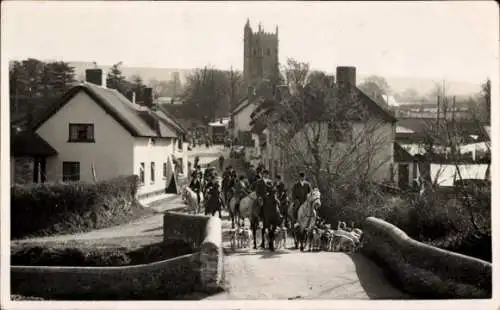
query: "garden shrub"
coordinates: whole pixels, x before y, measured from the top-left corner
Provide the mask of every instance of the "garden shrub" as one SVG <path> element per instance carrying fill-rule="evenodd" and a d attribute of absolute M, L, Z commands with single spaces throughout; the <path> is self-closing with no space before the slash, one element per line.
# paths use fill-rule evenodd
<path fill-rule="evenodd" d="M 193 248 L 187 243 L 180 241 L 174 241 L 166 243 L 163 242 L 147 245 L 137 249 L 129 249 L 124 247 L 112 248 L 105 248 L 85 246 L 83 247 L 66 247 L 63 245 L 17 245 L 11 249 L 11 265 L 24 266 L 122 266 L 144 264 L 168 259 L 188 254 L 193 253 Z"/>
<path fill-rule="evenodd" d="M 437 189 L 419 197 L 418 193 L 407 192 L 397 194 L 385 192 L 380 186 L 369 182 L 355 181 L 328 177 L 319 184 L 322 195 L 322 205 L 319 215 L 333 226 L 337 226 L 338 221 L 345 221 L 349 226 L 353 221 L 355 226 L 360 227 L 366 218 L 372 216 L 382 219 L 398 227 L 415 240 L 448 250 L 479 258 L 491 262 L 491 197 L 487 191 L 468 191 L 469 203 L 457 192 Z M 472 217 L 477 227 L 472 226 Z M 321 187 L 321 184 L 328 184 L 328 187 Z"/>
<path fill-rule="evenodd" d="M 24 185 L 12 185 L 11 190 L 11 238 L 21 238 L 31 236 L 59 234 L 80 232 L 98 228 L 102 228 L 126 222 L 136 216 L 147 213 L 136 201 L 137 186 L 138 176 L 121 176 L 113 179 L 89 183 L 84 182 L 66 183 L 48 183 Z"/>

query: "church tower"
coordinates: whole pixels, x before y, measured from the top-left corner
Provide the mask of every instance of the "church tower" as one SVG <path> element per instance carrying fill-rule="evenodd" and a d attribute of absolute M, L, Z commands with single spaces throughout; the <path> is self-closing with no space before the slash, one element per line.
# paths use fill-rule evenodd
<path fill-rule="evenodd" d="M 279 76 L 278 42 L 278 27 L 276 27 L 275 33 L 264 32 L 260 24 L 257 32 L 253 32 L 248 18 L 244 28 L 244 71 L 243 76 L 245 84 L 250 91 L 262 81 L 267 80 L 273 85 L 275 85 Z"/>

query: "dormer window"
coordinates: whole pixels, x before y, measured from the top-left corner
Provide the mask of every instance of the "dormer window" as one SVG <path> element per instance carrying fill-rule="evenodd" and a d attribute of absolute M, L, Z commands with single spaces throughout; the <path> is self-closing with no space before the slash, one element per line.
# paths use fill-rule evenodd
<path fill-rule="evenodd" d="M 69 124 L 69 137 L 68 142 L 84 142 L 88 143 L 91 142 L 95 142 L 94 135 L 94 124 Z"/>

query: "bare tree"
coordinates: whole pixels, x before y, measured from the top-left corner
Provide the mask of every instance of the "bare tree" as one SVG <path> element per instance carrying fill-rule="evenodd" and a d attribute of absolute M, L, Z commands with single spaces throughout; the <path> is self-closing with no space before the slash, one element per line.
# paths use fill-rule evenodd
<path fill-rule="evenodd" d="M 227 115 L 229 110 L 228 97 L 229 88 L 228 85 L 228 75 L 223 71 L 208 67 L 204 67 L 203 69 L 197 69 L 191 74 L 187 76 L 186 86 L 183 94 L 183 98 L 186 105 L 189 106 L 188 117 L 200 119 L 205 122 L 207 122 L 219 116 Z"/>
<path fill-rule="evenodd" d="M 355 188 L 369 180 L 378 181 L 389 178 L 391 155 L 389 151 L 392 147 L 392 124 L 379 119 L 370 113 L 354 88 L 333 85 L 325 74 L 322 84 L 316 74 L 311 78 L 308 64 L 289 60 L 289 66 L 283 68 L 287 83 L 290 89 L 279 101 L 272 98 L 262 98 L 261 109 L 257 111 L 255 116 L 256 122 L 264 122 L 270 135 L 271 147 L 276 147 L 273 156 L 282 160 L 282 167 L 289 180 L 294 178 L 300 170 L 306 171 L 312 181 L 331 201 L 338 190 Z"/>

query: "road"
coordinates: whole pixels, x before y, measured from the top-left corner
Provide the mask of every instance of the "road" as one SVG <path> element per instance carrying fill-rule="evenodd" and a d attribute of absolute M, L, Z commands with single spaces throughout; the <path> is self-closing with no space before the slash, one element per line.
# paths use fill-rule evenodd
<path fill-rule="evenodd" d="M 394 299 L 410 298 L 409 296 L 397 289 L 386 280 L 381 269 L 372 262 L 360 254 L 351 255 L 343 253 L 321 252 L 303 252 L 293 249 L 280 250 L 274 253 L 264 250 L 241 249 L 234 251 L 230 249 L 229 238 L 227 233 L 231 223 L 224 211 L 223 216 L 223 244 L 224 248 L 225 292 L 209 296 L 198 294 L 192 294 L 181 299 L 233 300 L 238 299 Z M 162 241 L 163 214 L 160 213 L 120 226 L 91 231 L 86 233 L 38 238 L 16 241 L 12 244 L 28 242 L 53 242 L 62 243 L 74 241 L 82 241 L 92 243 L 97 242 L 101 243 L 118 238 L 124 240 L 138 238 L 154 243 Z M 183 207 L 183 203 L 180 197 L 176 195 L 153 207 L 160 212 Z M 289 238 L 288 247 L 293 246 L 293 241 Z"/>
<path fill-rule="evenodd" d="M 402 299 L 410 297 L 396 288 L 385 278 L 381 269 L 371 261 L 361 254 L 354 254 L 323 252 L 303 252 L 293 249 L 293 241 L 290 237 L 287 243 L 288 249 L 282 249 L 272 253 L 266 250 L 240 249 L 235 251 L 231 250 L 228 238 L 224 233 L 224 250 L 226 254 L 224 258 L 225 280 L 225 292 L 206 297 L 199 297 L 207 300 L 276 299 L 284 300 L 291 299 L 324 299 Z M 230 223 L 226 218 L 223 222 L 224 232 L 230 228 Z"/>

